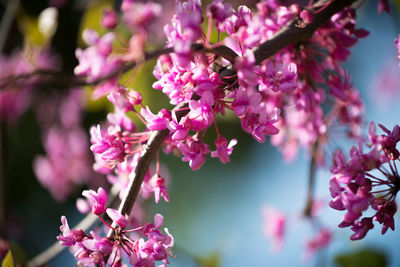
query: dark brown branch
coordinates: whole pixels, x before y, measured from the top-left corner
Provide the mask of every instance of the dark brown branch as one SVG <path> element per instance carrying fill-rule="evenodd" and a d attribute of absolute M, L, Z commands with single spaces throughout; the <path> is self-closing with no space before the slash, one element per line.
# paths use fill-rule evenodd
<path fill-rule="evenodd" d="M 334 0 L 329 6 L 317 14 L 314 14 L 314 21 L 303 28 L 297 27 L 298 22 L 299 18 L 297 18 L 288 23 L 288 25 L 279 31 L 269 40 L 262 44 L 254 50 L 254 55 L 256 60 L 256 64 L 261 64 L 261 62 L 268 58 L 272 56 L 287 46 L 292 45 L 305 40 L 309 39 L 318 28 L 324 24 L 329 20 L 331 16 L 343 9 L 344 7 L 349 6 L 357 0 Z M 325 1 L 320 1 L 314 5 L 317 6 L 321 6 Z"/>
<path fill-rule="evenodd" d="M 129 70 L 150 60 L 157 58 L 162 55 L 173 53 L 173 48 L 164 48 L 146 53 L 142 59 L 129 63 L 119 68 L 107 75 L 99 78 L 93 81 L 88 81 L 82 78 L 65 73 L 57 71 L 45 69 L 38 69 L 28 73 L 23 73 L 18 75 L 14 75 L 3 78 L 0 82 L 0 90 L 15 84 L 22 80 L 30 79 L 36 77 L 44 77 L 45 79 L 34 82 L 36 86 L 55 87 L 67 88 L 77 86 L 96 85 L 119 75 Z M 222 57 L 233 63 L 234 58 L 238 55 L 233 50 L 225 46 L 219 46 L 207 48 L 200 44 L 193 44 L 192 48 L 194 52 L 202 51 L 214 54 Z"/>
<path fill-rule="evenodd" d="M 130 174 L 130 180 L 126 192 L 127 192 L 120 205 L 118 210 L 121 214 L 129 216 L 132 210 L 134 204 L 138 196 L 143 181 L 150 164 L 154 157 L 156 152 L 170 132 L 168 129 L 160 131 L 153 131 L 150 136 L 149 140 L 147 142 L 144 146 L 143 150 L 135 171 Z M 189 112 L 185 109 L 181 110 L 187 105 L 179 105 L 175 108 L 178 121 Z M 107 237 L 113 236 L 114 232 L 111 228 Z M 115 228 L 118 226 L 114 223 L 112 226 Z"/>
<path fill-rule="evenodd" d="M 113 72 L 105 76 L 99 78 L 93 81 L 88 81 L 82 78 L 70 75 L 65 73 L 49 70 L 43 69 L 39 69 L 32 72 L 3 78 L 0 84 L 0 89 L 4 89 L 11 84 L 20 81 L 20 80 L 32 78 L 38 76 L 47 76 L 43 81 L 39 81 L 34 84 L 37 86 L 43 86 L 68 87 L 81 86 L 92 85 L 96 85 L 104 81 L 112 78 L 133 68 L 137 65 L 143 64 L 147 61 L 154 59 L 164 54 L 172 53 L 174 49 L 170 48 L 162 49 L 146 53 L 142 59 L 133 62 L 123 66 L 117 69 Z"/>
<path fill-rule="evenodd" d="M 318 28 L 328 21 L 331 16 L 339 11 L 355 2 L 357 0 L 337 0 L 332 2 L 329 6 L 320 12 L 314 15 L 314 21 L 303 28 L 297 27 L 299 18 L 294 19 L 285 27 L 279 31 L 269 40 L 260 45 L 257 49 L 254 50 L 254 55 L 256 60 L 256 64 L 261 64 L 261 62 L 275 54 L 287 46 L 309 39 Z M 168 54 L 173 52 L 173 48 L 165 48 L 146 53 L 143 58 L 137 61 L 127 64 L 111 73 L 96 80 L 88 82 L 84 79 L 58 72 L 47 70 L 37 70 L 30 73 L 7 77 L 3 79 L 0 85 L 0 90 L 8 86 L 10 82 L 15 82 L 22 79 L 27 79 L 35 76 L 52 75 L 54 78 L 44 80 L 38 84 L 47 86 L 51 85 L 57 87 L 66 87 L 77 86 L 96 85 L 104 81 L 114 77 L 150 60 L 158 57 L 164 54 Z M 233 50 L 226 46 L 206 47 L 200 44 L 192 44 L 193 51 L 202 51 L 214 54 L 222 57 L 233 63 L 237 55 Z M 315 6 L 319 7 L 326 1 L 325 0 L 318 2 Z"/>
<path fill-rule="evenodd" d="M 155 155 L 156 152 L 163 142 L 168 135 L 170 130 L 166 129 L 165 130 L 152 132 L 150 137 L 147 143 L 144 147 L 139 161 L 135 170 L 135 172 L 131 173 L 130 182 L 128 186 L 127 194 L 122 201 L 119 208 L 119 213 L 128 215 L 130 214 L 135 201 L 139 193 L 142 182 L 150 164 Z"/>

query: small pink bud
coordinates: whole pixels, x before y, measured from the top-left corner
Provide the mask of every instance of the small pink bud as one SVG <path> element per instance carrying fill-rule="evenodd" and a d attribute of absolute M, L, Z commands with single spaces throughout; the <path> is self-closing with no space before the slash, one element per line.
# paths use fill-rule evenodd
<path fill-rule="evenodd" d="M 118 19 L 117 14 L 114 9 L 109 8 L 107 8 L 103 10 L 103 16 L 101 20 L 101 24 L 106 28 L 108 29 L 112 29 L 116 27 L 118 23 Z"/>
<path fill-rule="evenodd" d="M 142 103 L 142 95 L 138 92 L 134 90 L 130 90 L 128 93 L 128 96 L 129 102 L 133 104 L 134 105 L 138 105 Z"/>
<path fill-rule="evenodd" d="M 109 207 L 106 211 L 108 215 L 114 222 L 118 224 L 119 227 L 123 229 L 124 228 L 128 225 L 129 222 L 128 221 L 121 213 L 114 209 L 110 208 Z"/>
<path fill-rule="evenodd" d="M 300 16 L 303 20 L 305 24 L 309 24 L 313 22 L 314 20 L 314 18 L 311 12 L 307 10 L 304 10 L 300 12 Z"/>
<path fill-rule="evenodd" d="M 88 199 L 92 206 L 92 211 L 95 215 L 99 215 L 105 212 L 106 210 L 106 206 L 108 198 L 108 196 L 105 190 L 101 187 L 99 187 L 97 194 L 95 191 L 91 190 L 84 190 L 82 193 L 83 197 L 84 196 Z"/>

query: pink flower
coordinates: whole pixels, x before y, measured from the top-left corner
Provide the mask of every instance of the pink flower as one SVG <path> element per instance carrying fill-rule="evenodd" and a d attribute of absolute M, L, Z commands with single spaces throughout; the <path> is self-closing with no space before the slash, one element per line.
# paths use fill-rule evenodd
<path fill-rule="evenodd" d="M 330 183 L 330 189 L 333 200 L 328 204 L 334 209 L 347 211 L 339 227 L 350 227 L 355 233 L 351 236 L 351 240 L 356 240 L 364 238 L 368 231 L 374 227 L 372 220 L 376 221 L 382 225 L 382 235 L 390 228 L 394 231 L 394 215 L 397 210 L 397 203 L 394 201 L 399 190 L 399 178 L 396 166 L 399 157 L 399 153 L 396 148 L 397 144 L 400 140 L 400 127 L 396 125 L 391 131 L 381 125 L 378 126 L 386 133 L 382 135 L 377 135 L 375 125 L 371 123 L 369 129 L 369 136 L 372 148 L 368 153 L 364 153 L 360 142 L 358 149 L 354 146 L 350 151 L 350 160 L 347 162 L 342 152 L 335 153 L 335 158 L 334 165 L 331 169 L 333 176 Z M 377 212 L 371 217 L 363 217 L 363 213 L 370 207 Z M 384 174 L 383 178 L 378 177 L 374 170 L 377 169 Z M 374 190 L 377 186 L 378 190 Z"/>
<path fill-rule="evenodd" d="M 174 48 L 175 54 L 171 56 L 174 57 L 176 63 L 180 66 L 185 67 L 189 65 L 191 58 L 191 45 L 196 42 L 197 39 L 201 37 L 201 30 L 200 26 L 203 20 L 200 0 L 189 0 L 185 2 L 176 1 L 176 15 L 172 19 L 172 23 L 164 26 L 164 32 L 168 39 L 167 46 Z"/>
<path fill-rule="evenodd" d="M 139 92 L 132 89 L 130 89 L 127 94 L 128 101 L 134 105 L 140 105 L 142 102 L 142 96 Z"/>
<path fill-rule="evenodd" d="M 364 218 L 360 221 L 358 221 L 353 224 L 355 225 L 351 227 L 351 230 L 355 232 L 351 237 L 350 239 L 353 240 L 359 240 L 365 237 L 369 230 L 370 230 L 374 228 L 374 226 L 372 222 L 372 218 Z"/>
<path fill-rule="evenodd" d="M 76 57 L 78 58 L 79 62 L 78 66 L 75 67 L 74 71 L 76 75 L 81 76 L 87 76 L 89 81 L 94 81 L 100 78 L 108 75 L 117 69 L 121 65 L 121 60 L 112 56 L 111 54 L 112 50 L 112 44 L 114 37 L 114 33 L 108 33 L 99 39 L 97 33 L 92 30 L 84 30 L 83 37 L 86 43 L 91 46 L 83 50 L 79 48 L 76 50 Z"/>
<path fill-rule="evenodd" d="M 148 106 L 146 106 L 146 109 L 142 108 L 140 112 L 141 114 L 145 119 L 147 123 L 147 128 L 152 131 L 157 131 L 166 129 L 168 124 L 171 119 L 171 115 L 169 111 L 165 109 L 163 109 L 156 115 L 153 114 L 150 110 Z"/>
<path fill-rule="evenodd" d="M 239 81 L 239 85 L 246 87 L 250 86 L 254 86 L 258 84 L 258 77 L 256 73 L 259 68 L 260 67 L 255 65 L 255 60 L 254 55 L 251 51 L 249 53 L 242 57 L 238 57 L 235 59 L 235 63 L 234 65 L 237 72 L 238 77 Z"/>
<path fill-rule="evenodd" d="M 274 135 L 279 133 L 279 129 L 275 127 L 271 121 L 267 121 L 263 122 L 261 121 L 260 117 L 255 114 L 248 113 L 242 118 L 241 119 L 241 124 L 244 131 L 251 134 L 258 142 L 263 143 L 267 140 L 266 139 L 265 135 Z"/>
<path fill-rule="evenodd" d="M 379 223 L 383 224 L 382 230 L 381 234 L 385 234 L 386 232 L 389 228 L 393 230 L 394 231 L 395 230 L 394 217 L 394 216 L 397 211 L 397 205 L 395 201 L 382 201 L 381 199 L 377 199 L 373 205 L 374 209 L 378 210 L 377 211 L 377 212 L 373 218 L 374 220 L 379 222 Z"/>
<path fill-rule="evenodd" d="M 172 119 L 168 125 L 168 129 L 173 133 L 172 136 L 172 140 L 185 140 L 188 134 L 190 125 L 190 121 L 188 117 L 186 116 L 180 119 L 179 123 L 178 121 L 175 112 L 172 112 Z"/>
<path fill-rule="evenodd" d="M 234 101 L 232 105 L 234 111 L 237 116 L 240 117 L 244 116 L 247 112 L 254 112 L 254 111 L 257 107 L 261 105 L 262 95 L 254 90 L 248 89 L 244 87 L 239 86 L 239 87 L 235 92 L 235 96 Z"/>
<path fill-rule="evenodd" d="M 158 204 L 162 196 L 166 202 L 169 202 L 169 198 L 168 193 L 166 188 L 165 179 L 160 176 L 156 174 L 147 179 L 146 178 L 142 184 L 142 189 L 141 187 L 142 192 L 142 196 L 146 198 L 148 197 L 150 193 L 154 193 L 155 201 Z"/>
<path fill-rule="evenodd" d="M 182 161 L 188 161 L 190 166 L 192 170 L 198 170 L 205 162 L 206 158 L 206 154 L 210 153 L 210 151 L 208 147 L 208 145 L 204 144 L 202 140 L 196 140 L 191 138 L 187 138 L 185 143 L 179 143 L 178 146 L 179 150 L 183 153 Z"/>
<path fill-rule="evenodd" d="M 111 208 L 107 208 L 106 212 L 109 217 L 122 229 L 124 229 L 128 224 L 129 223 L 125 216 L 123 216 L 120 212 L 116 210 Z"/>
<path fill-rule="evenodd" d="M 125 112 L 131 111 L 134 109 L 132 104 L 127 97 L 127 88 L 121 87 L 117 88 L 119 89 L 115 89 L 110 92 L 107 97 L 108 100 L 115 105 L 115 107 Z"/>
<path fill-rule="evenodd" d="M 318 232 L 316 236 L 312 239 L 308 241 L 307 240 L 305 254 L 304 256 L 305 260 L 309 260 L 314 254 L 315 252 L 324 248 L 328 246 L 331 241 L 332 237 L 331 231 L 330 230 L 325 228 L 321 228 Z"/>
<path fill-rule="evenodd" d="M 54 127 L 47 129 L 43 142 L 46 153 L 45 156 L 40 155 L 35 158 L 33 164 L 34 172 L 42 186 L 49 190 L 53 197 L 58 201 L 65 201 L 68 196 L 75 186 L 88 181 L 93 175 L 89 166 L 91 163 L 89 154 L 87 150 L 88 142 L 85 132 L 80 128 L 75 125 L 64 128 Z M 72 114 L 72 108 L 69 113 Z"/>
<path fill-rule="evenodd" d="M 137 27 L 142 29 L 147 29 L 150 24 L 155 21 L 155 19 L 161 15 L 163 11 L 162 5 L 158 3 L 153 2 L 149 1 L 147 3 L 143 3 L 135 1 L 123 1 L 121 7 L 124 17 L 124 22 L 133 28 Z"/>
<path fill-rule="evenodd" d="M 390 12 L 390 8 L 388 0 L 379 0 L 378 5 L 378 13 L 380 14 L 384 11 L 385 11 L 389 14 Z"/>
<path fill-rule="evenodd" d="M 275 92 L 281 91 L 287 93 L 294 91 L 297 87 L 297 68 L 296 64 L 292 63 L 285 63 L 275 64 L 271 61 L 269 61 L 263 65 L 261 71 L 262 79 L 260 91 L 265 91 L 266 89 L 271 90 Z"/>
<path fill-rule="evenodd" d="M 100 258 L 103 259 L 103 255 L 106 255 L 111 254 L 113 248 L 113 244 L 112 243 L 108 238 L 99 236 L 95 232 L 91 231 L 90 234 L 93 238 L 84 240 L 82 241 L 82 245 L 88 250 L 100 252 L 102 254 Z M 94 258 L 95 262 L 97 261 Z"/>
<path fill-rule="evenodd" d="M 174 239 L 169 233 L 167 228 L 165 228 L 166 235 L 162 234 L 159 229 L 162 225 L 164 220 L 163 216 L 160 214 L 156 214 L 154 217 L 154 224 L 148 222 L 144 227 L 143 232 L 145 236 L 147 236 L 148 240 L 140 239 L 136 242 L 135 247 L 135 254 L 131 255 L 130 262 L 133 266 L 154 266 L 154 261 L 162 261 L 166 264 L 169 263 L 167 259 L 170 255 L 170 251 L 174 243 Z"/>
<path fill-rule="evenodd" d="M 123 141 L 114 133 L 110 134 L 107 132 L 101 130 L 100 125 L 97 125 L 97 127 L 94 126 L 90 129 L 92 146 L 90 148 L 92 151 L 100 156 L 101 161 L 98 161 L 98 168 L 103 168 L 103 167 L 111 169 L 119 162 L 123 161 L 125 157 L 125 150 Z"/>
<path fill-rule="evenodd" d="M 207 6 L 206 11 L 207 17 L 211 17 L 214 21 L 215 19 L 215 24 L 218 29 L 222 28 L 222 24 L 227 18 L 233 14 L 232 6 L 228 3 L 224 4 L 222 0 L 213 0 L 213 2 Z"/>
<path fill-rule="evenodd" d="M 101 187 L 100 186 L 97 192 L 97 194 L 95 191 L 91 190 L 84 190 L 82 193 L 83 196 L 87 198 L 90 202 L 92 207 L 92 212 L 96 215 L 100 215 L 106 211 L 106 207 L 108 199 L 108 196 L 105 190 Z"/>
<path fill-rule="evenodd" d="M 400 61 L 400 34 L 399 34 L 397 39 L 395 39 L 395 45 L 398 51 L 398 54 L 397 59 L 399 59 Z M 399 65 L 400 67 L 400 62 Z"/>
<path fill-rule="evenodd" d="M 206 90 L 199 101 L 193 100 L 190 101 L 189 104 L 190 111 L 187 116 L 190 121 L 191 128 L 196 131 L 202 130 L 206 128 L 212 124 L 214 120 L 214 117 L 212 105 L 214 104 L 214 99 L 212 93 Z"/>
<path fill-rule="evenodd" d="M 84 237 L 86 236 L 84 232 L 81 230 L 71 230 L 69 227 L 67 220 L 65 216 L 62 216 L 61 219 L 62 224 L 60 227 L 61 235 L 57 237 L 57 238 L 62 246 L 74 246 L 77 242 L 81 242 Z"/>
<path fill-rule="evenodd" d="M 112 29 L 116 27 L 118 23 L 118 17 L 116 11 L 110 8 L 105 8 L 103 11 L 103 16 L 101 20 L 101 24 L 104 25 L 102 26 L 108 29 Z"/>
<path fill-rule="evenodd" d="M 232 139 L 227 145 L 227 140 L 223 137 L 221 136 L 216 139 L 215 144 L 217 148 L 217 150 L 211 152 L 211 157 L 215 158 L 218 157 L 223 164 L 224 162 L 224 164 L 230 161 L 229 156 L 232 152 L 233 151 L 233 147 L 237 144 L 237 140 L 236 139 Z"/>
<path fill-rule="evenodd" d="M 264 220 L 262 228 L 264 234 L 267 238 L 271 239 L 273 243 L 271 248 L 275 251 L 281 250 L 286 229 L 286 216 L 275 208 L 268 206 L 264 206 L 261 211 Z"/>
<path fill-rule="evenodd" d="M 303 10 L 300 12 L 300 16 L 306 24 L 312 23 L 314 20 L 313 14 L 308 10 Z"/>
<path fill-rule="evenodd" d="M 124 112 L 117 108 L 116 107 L 114 113 L 110 113 L 107 115 L 107 119 L 110 124 L 117 128 L 120 128 L 117 130 L 121 131 L 123 130 L 125 131 L 134 132 L 135 130 L 135 125 L 129 117 Z"/>

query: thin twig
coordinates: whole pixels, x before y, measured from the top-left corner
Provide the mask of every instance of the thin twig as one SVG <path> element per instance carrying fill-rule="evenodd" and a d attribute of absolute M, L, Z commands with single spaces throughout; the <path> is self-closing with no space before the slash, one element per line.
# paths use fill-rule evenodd
<path fill-rule="evenodd" d="M 306 205 L 303 213 L 305 217 L 307 217 L 311 218 L 312 216 L 312 208 L 314 200 L 314 194 L 315 182 L 317 167 L 316 161 L 318 150 L 318 141 L 316 141 L 313 145 L 312 147 L 310 163 L 308 181 Z"/>

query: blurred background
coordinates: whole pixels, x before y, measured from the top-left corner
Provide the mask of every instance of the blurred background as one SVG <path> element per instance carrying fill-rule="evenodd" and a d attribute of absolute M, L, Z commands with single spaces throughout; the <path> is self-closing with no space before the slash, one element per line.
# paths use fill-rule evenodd
<path fill-rule="evenodd" d="M 398 251 L 400 231 L 388 231 L 383 237 L 380 233 L 380 227 L 375 227 L 362 241 L 349 241 L 351 230 L 337 228 L 343 214 L 326 206 L 329 201 L 329 165 L 323 170 L 318 170 L 315 196 L 324 203 L 320 217 L 322 224 L 330 228 L 334 233 L 331 245 L 306 262 L 303 257 L 307 240 L 315 235 L 312 225 L 302 217 L 307 192 L 309 157 L 304 151 L 291 163 L 283 162 L 281 153 L 267 143 L 261 145 L 241 130 L 238 121 L 220 118 L 220 130 L 228 139 L 237 138 L 238 143 L 231 157 L 231 162 L 223 166 L 217 159 L 207 159 L 207 163 L 199 170 L 194 172 L 178 158 L 171 155 L 161 155 L 161 162 L 169 174 L 169 203 L 152 204 L 152 200 L 143 204 L 148 208 L 148 218 L 158 212 L 164 215 L 166 226 L 175 238 L 175 255 L 170 266 L 382 266 L 400 266 L 400 255 Z M 104 98 L 93 102 L 88 96 L 93 88 L 87 87 L 80 90 L 83 101 L 74 101 L 68 88 L 57 86 L 26 92 L 29 103 L 24 111 L 16 107 L 13 114 L 2 114 L 1 129 L 0 204 L 1 208 L 0 226 L 2 237 L 6 233 L 16 257 L 25 260 L 39 253 L 55 242 L 59 229 L 61 215 L 66 215 L 71 226 L 79 222 L 83 216 L 76 211 L 75 202 L 92 178 L 96 180 L 96 184 L 104 184 L 104 178 L 85 169 L 84 183 L 75 181 L 68 184 L 68 192 L 63 192 L 65 196 L 55 194 L 36 178 L 34 163 L 40 155 L 50 154 L 45 144 L 52 131 L 52 123 L 56 123 L 59 129 L 75 127 L 78 122 L 63 122 L 57 117 L 59 97 L 71 97 L 71 105 L 78 105 L 81 118 L 77 132 L 84 132 L 88 141 L 88 127 L 103 120 L 111 107 Z M 28 1 L 18 1 L 15 16 L 11 21 L 9 31 L 2 48 L 4 56 L 11 57 L 23 49 L 30 56 L 44 57 L 41 64 L 48 64 L 71 75 L 76 64 L 75 51 L 76 45 L 83 46 L 81 38 L 82 29 L 89 27 L 104 33 L 100 25 L 103 7 L 120 4 L 109 1 Z M 352 81 L 359 90 L 365 103 L 366 117 L 365 130 L 371 120 L 383 124 L 388 128 L 400 123 L 400 73 L 394 41 L 400 31 L 397 5 L 391 6 L 391 15 L 376 13 L 377 1 L 362 1 L 362 5 L 358 11 L 358 26 L 370 31 L 370 36 L 361 40 L 352 50 L 352 55 L 345 67 L 352 76 Z M 263 235 L 262 228 L 264 221 L 260 210 L 266 205 L 274 206 L 288 216 L 287 230 L 281 252 L 272 252 L 272 241 Z M 150 62 L 134 72 L 135 78 L 131 83 L 132 88 L 141 92 L 153 111 L 168 104 L 168 100 L 157 91 L 150 88 L 155 78 L 151 75 L 154 62 Z M 51 27 L 44 32 L 39 29 L 40 16 L 49 5 L 59 6 L 57 28 L 53 33 Z M 66 250 L 50 262 L 50 266 L 73 266 L 74 257 Z M 331 146 L 332 152 L 339 147 L 348 152 L 351 144 L 339 137 Z M 18 64 L 11 66 L 0 61 L 0 78 L 7 77 Z M 90 162 L 89 142 L 87 151 L 68 156 Z M 1 1 L 0 14 L 3 21 L 11 2 Z M 43 55 L 34 47 L 45 47 L 53 56 Z M 65 169 L 73 168 L 73 161 L 66 163 Z M 155 29 L 154 36 L 163 35 Z M 163 43 L 159 38 L 154 45 Z M 64 111 L 71 111 L 68 105 Z M 168 21 L 168 11 L 164 19 Z M 19 100 L 25 96 L 16 96 Z"/>

